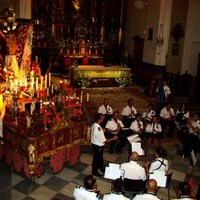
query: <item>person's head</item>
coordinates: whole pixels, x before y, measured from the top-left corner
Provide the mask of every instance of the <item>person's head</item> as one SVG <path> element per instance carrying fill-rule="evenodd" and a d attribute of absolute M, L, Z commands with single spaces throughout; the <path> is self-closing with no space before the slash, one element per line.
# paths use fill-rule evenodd
<path fill-rule="evenodd" d="M 112 182 L 112 191 L 117 192 L 115 193 L 119 193 L 123 192 L 123 180 L 119 178 L 115 180 Z"/>
<path fill-rule="evenodd" d="M 158 157 L 156 158 L 160 157 L 165 158 L 167 155 L 167 151 L 161 147 L 157 147 L 155 150 L 155 157 Z"/>
<path fill-rule="evenodd" d="M 185 182 L 181 182 L 178 187 L 176 191 L 177 198 L 180 198 L 182 196 L 190 196 L 191 192 L 191 185 L 190 187 L 189 183 Z"/>
<path fill-rule="evenodd" d="M 188 110 L 187 105 L 184 103 L 182 103 L 179 108 L 179 111 L 182 111 L 187 112 Z"/>
<path fill-rule="evenodd" d="M 134 153 L 133 151 L 130 157 L 131 160 L 136 161 L 140 158 L 139 157 L 138 153 L 134 151 Z"/>
<path fill-rule="evenodd" d="M 113 111 L 113 112 L 112 116 L 114 120 L 118 119 L 119 115 L 119 112 L 117 111 Z"/>
<path fill-rule="evenodd" d="M 148 104 L 147 108 L 150 112 L 152 110 L 153 106 L 152 104 Z"/>
<path fill-rule="evenodd" d="M 147 192 L 156 194 L 157 190 L 157 181 L 153 179 L 150 179 L 147 184 Z"/>
<path fill-rule="evenodd" d="M 101 113 L 97 113 L 94 117 L 94 122 L 97 122 L 95 123 L 101 124 L 103 122 L 104 118 L 104 117 Z"/>
<path fill-rule="evenodd" d="M 128 100 L 128 105 L 131 106 L 133 106 L 133 100 L 131 99 Z"/>
<path fill-rule="evenodd" d="M 152 118 L 152 122 L 155 123 L 159 122 L 158 121 L 158 120 L 157 116 L 153 116 Z"/>
<path fill-rule="evenodd" d="M 97 189 L 96 180 L 92 175 L 89 175 L 85 177 L 84 180 L 84 187 L 88 190 L 96 190 Z"/>
<path fill-rule="evenodd" d="M 135 120 L 138 121 L 142 120 L 141 119 L 141 115 L 142 114 L 138 113 L 137 112 Z"/>
<path fill-rule="evenodd" d="M 167 104 L 166 102 L 166 107 L 169 111 L 171 107 L 172 109 L 172 105 L 169 101 Z"/>
<path fill-rule="evenodd" d="M 167 85 L 167 81 L 165 79 L 163 82 L 163 86 Z"/>
<path fill-rule="evenodd" d="M 104 105 L 109 105 L 109 100 L 108 99 L 104 99 L 104 103 L 103 101 Z"/>

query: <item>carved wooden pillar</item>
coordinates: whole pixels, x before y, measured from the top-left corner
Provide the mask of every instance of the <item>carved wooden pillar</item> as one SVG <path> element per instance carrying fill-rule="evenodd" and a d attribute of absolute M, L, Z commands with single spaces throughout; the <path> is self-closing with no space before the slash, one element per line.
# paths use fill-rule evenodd
<path fill-rule="evenodd" d="M 56 32 L 55 28 L 56 18 L 56 6 L 57 0 L 53 0 L 51 1 L 52 5 L 52 22 L 51 37 L 54 38 L 55 36 L 55 32 Z"/>
<path fill-rule="evenodd" d="M 118 35 L 118 44 L 121 45 L 122 44 L 123 34 L 123 22 L 124 8 L 124 0 L 121 0 L 121 4 L 120 15 L 119 30 Z"/>
<path fill-rule="evenodd" d="M 100 19 L 101 17 L 100 22 L 100 40 L 103 40 L 105 35 L 105 24 L 106 10 L 106 3 L 107 1 L 106 0 L 102 0 L 101 7 L 101 15 Z"/>

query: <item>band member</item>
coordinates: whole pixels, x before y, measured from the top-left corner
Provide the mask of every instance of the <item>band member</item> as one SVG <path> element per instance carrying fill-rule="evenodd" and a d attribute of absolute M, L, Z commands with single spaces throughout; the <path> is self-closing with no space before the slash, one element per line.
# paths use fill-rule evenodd
<path fill-rule="evenodd" d="M 130 127 L 131 123 L 135 120 L 135 115 L 136 117 L 137 112 L 136 108 L 133 105 L 133 100 L 131 99 L 128 100 L 128 105 L 124 107 L 121 114 L 122 116 L 122 121 L 125 127 Z"/>
<path fill-rule="evenodd" d="M 145 132 L 147 136 L 146 150 L 148 150 L 148 149 L 152 142 L 154 146 L 154 150 L 155 149 L 158 147 L 160 147 L 161 132 L 162 132 L 161 124 L 158 122 L 158 118 L 155 116 L 153 116 L 152 121 L 152 123 L 148 124 L 145 130 Z"/>
<path fill-rule="evenodd" d="M 153 105 L 152 104 L 148 104 L 148 105 L 147 109 L 143 112 L 142 118 L 145 123 L 151 123 L 152 119 L 153 115 L 154 117 L 156 113 L 155 112 L 153 109 Z"/>
<path fill-rule="evenodd" d="M 132 122 L 130 128 L 134 134 L 138 134 L 141 138 L 143 131 L 143 122 L 141 120 L 141 114 L 137 113 L 136 116 L 135 121 Z"/>
<path fill-rule="evenodd" d="M 101 174 L 97 171 L 100 170 L 103 174 L 105 170 L 105 167 L 103 159 L 103 148 L 105 144 L 105 143 L 113 141 L 118 139 L 117 135 L 116 134 L 113 138 L 107 139 L 106 139 L 104 135 L 104 131 L 100 125 L 103 121 L 104 117 L 102 114 L 98 113 L 97 113 L 94 118 L 94 122 L 91 128 L 91 140 L 93 152 L 93 158 L 92 169 L 92 173 L 94 176 L 101 177 Z"/>
<path fill-rule="evenodd" d="M 113 110 L 111 106 L 109 105 L 109 101 L 108 99 L 104 99 L 103 105 L 101 105 L 98 109 L 98 113 L 100 113 L 104 115 L 104 120 L 102 124 L 101 125 L 102 127 L 106 127 L 105 126 L 108 120 L 112 118 Z"/>
<path fill-rule="evenodd" d="M 122 131 L 121 131 L 124 126 L 121 120 L 119 120 L 119 116 L 118 111 L 114 111 L 111 119 L 109 120 L 108 121 L 105 127 L 106 129 L 106 134 L 108 138 L 112 138 L 116 135 L 118 135 L 119 139 L 123 139 L 122 136 Z M 110 148 L 109 150 L 110 154 L 113 154 L 114 149 L 116 142 L 116 140 L 110 142 Z"/>
<path fill-rule="evenodd" d="M 175 127 L 174 121 L 175 113 L 171 103 L 167 103 L 165 107 L 162 109 L 160 113 L 161 123 L 163 134 L 164 136 L 173 137 L 172 135 Z"/>

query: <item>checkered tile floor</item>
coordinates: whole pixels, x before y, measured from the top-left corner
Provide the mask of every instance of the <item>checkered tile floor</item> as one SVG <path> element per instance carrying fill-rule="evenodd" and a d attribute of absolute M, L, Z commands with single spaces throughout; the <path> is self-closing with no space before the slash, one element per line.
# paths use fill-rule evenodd
<path fill-rule="evenodd" d="M 58 174 L 54 174 L 51 170 L 47 164 L 46 167 L 45 173 L 41 178 L 35 177 L 35 184 L 31 181 L 26 179 L 22 174 L 17 173 L 7 166 L 5 165 L 4 161 L 0 161 L 0 192 L 0 200 L 51 200 L 49 199 L 64 200 L 73 199 L 72 196 L 73 190 L 76 185 L 82 185 L 84 177 L 91 173 L 92 153 L 90 148 L 82 148 L 82 154 L 79 161 L 76 166 L 70 167 L 65 165 L 62 171 Z M 182 181 L 187 181 L 191 178 L 191 174 L 193 174 L 194 186 L 194 191 L 195 193 L 200 182 L 200 164 L 198 160 L 196 167 L 193 169 L 189 158 L 183 158 L 179 152 L 180 146 L 178 143 L 171 139 L 170 139 L 163 145 L 168 151 L 168 157 L 170 170 L 169 171 L 173 173 L 171 184 L 170 193 L 171 199 L 176 197 L 175 196 L 174 190 L 178 184 Z M 110 162 L 120 163 L 128 161 L 128 144 L 124 149 L 122 153 L 115 154 L 109 154 L 108 149 L 105 149 L 104 156 L 105 164 L 108 164 Z M 109 192 L 111 187 L 111 181 L 103 178 L 98 178 L 97 181 L 98 185 L 98 189 L 100 190 L 102 195 Z M 158 196 L 163 199 L 168 199 L 167 192 L 167 188 L 160 188 L 158 191 Z M 146 162 L 147 158 L 145 155 L 140 158 L 140 162 L 142 165 Z M 152 154 L 154 151 L 150 150 L 149 154 Z"/>

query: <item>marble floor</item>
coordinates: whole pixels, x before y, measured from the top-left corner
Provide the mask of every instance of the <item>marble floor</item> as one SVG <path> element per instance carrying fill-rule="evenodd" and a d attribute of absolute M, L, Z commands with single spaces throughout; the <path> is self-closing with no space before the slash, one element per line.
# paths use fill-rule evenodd
<path fill-rule="evenodd" d="M 83 184 L 83 180 L 86 175 L 91 174 L 92 152 L 90 146 L 82 146 L 80 160 L 75 166 L 71 167 L 66 164 L 61 172 L 55 175 L 47 163 L 45 167 L 45 173 L 40 178 L 36 177 L 34 179 L 34 183 L 23 176 L 23 174 L 18 173 L 5 164 L 4 160 L 0 160 L 0 200 L 62 200 L 73 199 L 72 194 L 75 187 Z M 198 185 L 200 184 L 200 165 L 199 160 L 194 169 L 189 158 L 183 158 L 181 151 L 181 146 L 176 139 L 165 139 L 162 143 L 163 147 L 168 150 L 169 172 L 173 172 L 170 190 L 170 197 L 171 199 L 175 198 L 175 194 L 174 190 L 181 181 L 189 181 L 192 175 L 194 183 L 194 194 L 196 193 Z M 111 104 L 113 108 L 120 110 L 124 104 L 126 105 L 128 98 L 133 98 L 136 103 L 135 107 L 140 111 L 144 110 L 147 103 L 154 100 L 144 96 L 144 92 L 142 88 L 138 86 L 132 88 L 124 89 L 122 94 L 117 90 L 108 88 L 104 91 L 96 89 L 90 89 L 90 101 L 97 106 L 101 104 L 104 98 L 108 98 L 111 99 Z M 107 165 L 111 162 L 120 164 L 128 160 L 128 143 L 120 153 L 109 154 L 108 147 L 105 148 L 104 155 L 105 164 Z M 111 188 L 111 181 L 104 178 L 98 178 L 97 180 L 98 188 L 102 195 L 109 192 Z M 164 200 L 168 199 L 168 192 L 166 188 L 160 188 L 157 195 Z M 153 150 L 151 148 L 147 156 L 140 156 L 140 164 L 143 165 L 147 160 L 148 156 L 153 154 Z"/>

